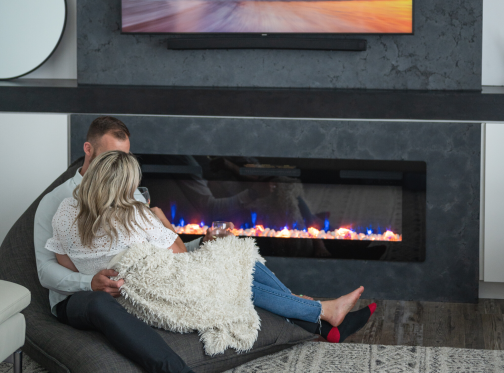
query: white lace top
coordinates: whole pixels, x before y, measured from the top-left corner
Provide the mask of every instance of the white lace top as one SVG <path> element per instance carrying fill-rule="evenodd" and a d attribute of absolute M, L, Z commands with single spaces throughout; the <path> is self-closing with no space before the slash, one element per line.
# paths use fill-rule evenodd
<path fill-rule="evenodd" d="M 53 252 L 64 255 L 68 255 L 80 273 L 85 274 L 93 275 L 106 268 L 108 263 L 114 256 L 128 248 L 133 243 L 149 242 L 158 247 L 167 249 L 172 246 L 177 237 L 177 234 L 165 227 L 156 217 L 149 214 L 146 222 L 137 211 L 135 217 L 138 225 L 145 230 L 138 228 L 129 235 L 124 231 L 118 228 L 118 236 L 117 241 L 110 247 L 110 238 L 107 236 L 93 239 L 93 248 L 86 247 L 82 245 L 78 231 L 77 225 L 74 221 L 78 214 L 77 201 L 71 197 L 63 200 L 52 220 L 53 232 L 53 237 L 47 241 L 45 248 Z M 101 227 L 98 232 L 98 236 L 104 235 L 105 231 Z"/>

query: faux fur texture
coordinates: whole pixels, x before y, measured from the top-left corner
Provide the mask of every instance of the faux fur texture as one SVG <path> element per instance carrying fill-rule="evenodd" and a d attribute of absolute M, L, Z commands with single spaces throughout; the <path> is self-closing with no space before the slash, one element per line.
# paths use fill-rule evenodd
<path fill-rule="evenodd" d="M 260 319 L 253 306 L 251 289 L 255 261 L 264 262 L 253 239 L 230 236 L 205 243 L 199 250 L 187 253 L 175 254 L 170 250 L 157 248 L 148 243 L 136 244 L 114 258 L 108 265 L 119 273 L 118 278 L 122 278 L 126 281 L 121 290 L 122 297 L 117 299 L 129 312 L 153 326 L 176 332 L 185 333 L 197 330 L 203 343 L 206 354 L 213 355 L 224 352 L 230 346 L 239 352 L 250 350 L 257 338 L 260 327 Z"/>

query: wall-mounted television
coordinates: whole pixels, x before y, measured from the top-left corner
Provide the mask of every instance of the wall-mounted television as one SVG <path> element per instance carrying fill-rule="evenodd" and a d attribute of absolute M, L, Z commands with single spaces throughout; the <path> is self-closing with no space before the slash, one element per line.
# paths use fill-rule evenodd
<path fill-rule="evenodd" d="M 122 33 L 214 34 L 382 34 L 413 34 L 413 0 L 122 0 Z"/>

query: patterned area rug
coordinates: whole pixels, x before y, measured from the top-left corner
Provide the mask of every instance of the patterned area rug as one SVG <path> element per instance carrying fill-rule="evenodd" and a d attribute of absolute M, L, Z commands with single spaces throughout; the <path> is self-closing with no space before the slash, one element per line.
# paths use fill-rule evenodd
<path fill-rule="evenodd" d="M 463 373 L 504 372 L 504 351 L 445 348 L 402 346 L 394 346 L 355 344 L 336 344 L 310 342 L 255 360 L 232 370 L 226 373 L 246 373 L 259 372 L 263 373 L 284 372 L 313 373 L 317 372 L 372 373 Z"/>
<path fill-rule="evenodd" d="M 329 372 L 356 373 L 477 373 L 493 373 L 504 372 L 504 351 L 403 346 L 392 346 L 357 344 L 336 344 L 308 342 L 275 354 L 263 357 L 226 372 L 227 373 L 325 373 Z M 25 354 L 23 360 L 23 373 L 48 373 Z M 3 362 L 0 366 L 0 373 L 12 373 L 12 365 Z"/>
<path fill-rule="evenodd" d="M 48 373 L 48 371 L 42 367 L 28 356 L 25 354 L 23 354 L 23 372 L 30 373 Z M 0 373 L 12 373 L 14 372 L 12 364 L 4 363 L 0 363 Z"/>

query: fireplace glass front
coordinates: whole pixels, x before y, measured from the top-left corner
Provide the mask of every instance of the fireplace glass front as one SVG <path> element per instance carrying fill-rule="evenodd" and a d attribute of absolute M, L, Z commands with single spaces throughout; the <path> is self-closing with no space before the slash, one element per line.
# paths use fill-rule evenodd
<path fill-rule="evenodd" d="M 425 257 L 425 223 L 426 163 L 418 161 L 393 161 L 290 158 L 171 155 L 139 154 L 138 158 L 143 172 L 142 186 L 149 188 L 152 204 L 162 209 L 184 241 L 192 240 L 204 234 L 213 221 L 228 221 L 234 224 L 233 234 L 254 237 L 262 255 L 267 256 L 405 261 L 423 261 Z"/>

